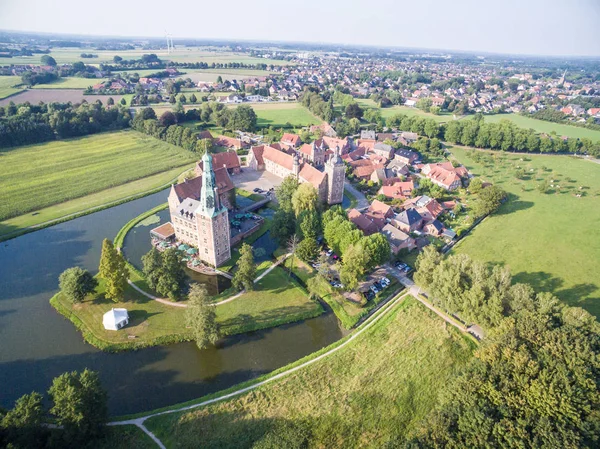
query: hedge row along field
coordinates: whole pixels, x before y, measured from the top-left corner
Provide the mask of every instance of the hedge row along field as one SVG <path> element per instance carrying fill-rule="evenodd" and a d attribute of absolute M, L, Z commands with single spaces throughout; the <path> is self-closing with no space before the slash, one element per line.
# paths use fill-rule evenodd
<path fill-rule="evenodd" d="M 188 151 L 133 131 L 121 131 L 22 147 L 0 153 L 0 221 L 106 189 L 190 163 L 195 160 L 195 155 Z"/>

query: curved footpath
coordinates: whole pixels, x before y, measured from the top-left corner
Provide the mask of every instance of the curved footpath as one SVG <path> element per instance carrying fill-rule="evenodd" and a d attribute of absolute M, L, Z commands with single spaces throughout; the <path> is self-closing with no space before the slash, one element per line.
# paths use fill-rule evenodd
<path fill-rule="evenodd" d="M 288 376 L 299 370 L 304 368 L 333 354 L 342 349 L 386 315 L 399 303 L 405 299 L 409 292 L 405 292 L 393 301 L 388 303 L 388 306 L 381 309 L 377 314 L 373 315 L 345 341 L 339 345 L 316 357 L 264 380 L 251 385 L 200 403 L 160 412 L 152 413 L 144 417 L 120 421 L 114 421 L 107 424 L 112 426 L 123 425 L 134 425 L 140 428 L 144 432 L 162 449 L 166 449 L 165 445 L 161 442 L 159 438 L 150 431 L 143 423 L 148 419 L 157 416 L 195 409 L 231 398 L 235 396 L 249 392 L 274 381 Z"/>
<path fill-rule="evenodd" d="M 188 308 L 187 304 L 173 302 L 167 299 L 161 298 L 156 297 L 146 292 L 138 287 L 130 280 L 128 280 L 129 285 L 137 291 L 150 299 L 154 300 L 163 304 L 170 306 L 184 308 Z M 291 256 L 291 253 L 288 253 L 281 258 L 275 263 L 272 265 L 254 280 L 255 284 L 268 274 L 275 268 Z M 238 298 L 244 294 L 246 290 L 242 290 L 234 296 L 212 304 L 210 305 L 216 306 L 224 304 L 232 301 Z"/>

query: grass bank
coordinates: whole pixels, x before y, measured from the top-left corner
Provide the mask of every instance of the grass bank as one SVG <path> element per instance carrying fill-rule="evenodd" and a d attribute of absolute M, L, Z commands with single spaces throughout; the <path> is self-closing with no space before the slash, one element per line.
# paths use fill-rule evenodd
<path fill-rule="evenodd" d="M 206 447 L 235 447 L 244 448 L 269 439 L 283 445 L 287 442 L 312 447 L 380 447 L 401 442 L 437 402 L 438 391 L 470 359 L 473 345 L 435 315 L 410 298 L 341 350 L 280 380 L 228 400 L 188 412 L 181 412 L 151 418 L 144 423 L 169 447 L 196 447 L 199 433 Z"/>
<path fill-rule="evenodd" d="M 549 291 L 570 305 L 583 307 L 596 316 L 600 316 L 600 240 L 597 236 L 600 222 L 600 165 L 592 162 L 569 156 L 526 155 L 485 151 L 471 152 L 463 147 L 452 147 L 451 152 L 475 174 L 499 186 L 511 194 L 509 199 L 499 210 L 476 227 L 469 236 L 459 243 L 453 251 L 468 254 L 475 259 L 510 267 L 514 281 L 528 283 L 537 291 Z M 538 185 L 548 182 L 546 193 L 539 192 Z M 516 179 L 517 170 L 523 170 L 522 179 Z"/>
<path fill-rule="evenodd" d="M 24 89 L 21 87 L 22 82 L 21 77 L 17 76 L 0 76 L 0 99 L 7 98 L 20 92 Z"/>
<path fill-rule="evenodd" d="M 594 141 L 600 141 L 600 131 L 585 128 L 571 125 L 546 121 L 513 113 L 507 114 L 485 115 L 485 122 L 496 123 L 504 119 L 514 122 L 517 126 L 528 129 L 533 129 L 540 133 L 550 133 L 554 132 L 559 136 L 565 136 L 575 138 L 588 138 Z"/>

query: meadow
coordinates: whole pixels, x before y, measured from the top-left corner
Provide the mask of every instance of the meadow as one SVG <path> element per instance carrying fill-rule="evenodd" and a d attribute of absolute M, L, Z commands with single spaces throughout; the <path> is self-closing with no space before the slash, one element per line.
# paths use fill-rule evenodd
<path fill-rule="evenodd" d="M 135 290 L 129 285 L 125 291 L 123 301 L 115 302 L 104 298 L 104 287 L 101 279 L 97 294 L 91 295 L 80 304 L 73 304 L 59 292 L 49 301 L 60 313 L 72 321 L 82 332 L 86 341 L 98 348 L 111 351 L 144 347 L 191 340 L 191 333 L 185 326 L 185 308 L 166 305 L 148 298 Z M 280 325 L 319 316 L 324 311 L 319 303 L 310 299 L 305 291 L 296 283 L 288 279 L 287 275 L 281 267 L 277 267 L 255 284 L 255 290 L 244 294 L 230 302 L 216 306 L 216 314 L 222 335 L 232 335 Z M 113 332 L 105 330 L 102 324 L 102 315 L 114 307 L 126 308 L 130 316 L 130 322 L 123 332 Z M 150 292 L 145 281 L 136 271 L 132 271 L 129 278 L 140 288 Z"/>
<path fill-rule="evenodd" d="M 549 133 L 556 132 L 559 136 L 563 136 L 575 138 L 588 138 L 594 141 L 600 141 L 600 131 L 564 124 L 551 122 L 537 119 L 516 114 L 499 114 L 495 115 L 485 115 L 485 121 L 489 122 L 496 123 L 504 119 L 507 119 L 513 122 L 518 126 L 527 129 L 531 128 L 540 133 Z"/>
<path fill-rule="evenodd" d="M 0 99 L 6 98 L 11 96 L 21 91 L 23 87 L 13 87 L 21 84 L 21 77 L 15 76 L 0 76 Z"/>
<path fill-rule="evenodd" d="M 133 96 L 132 94 L 122 95 L 84 95 L 84 89 L 78 89 L 54 88 L 49 88 L 50 85 L 46 85 L 48 88 L 27 89 L 8 98 L 0 99 L 0 106 L 5 106 L 13 102 L 17 104 L 28 102 L 32 104 L 55 102 L 68 103 L 66 102 L 80 103 L 84 100 L 90 103 L 100 100 L 105 104 L 111 96 L 115 102 L 119 101 L 124 97 L 130 101 Z"/>
<path fill-rule="evenodd" d="M 120 131 L 21 147 L 0 152 L 0 221 L 120 185 L 193 162 L 195 158 L 194 154 L 183 149 L 133 131 Z"/>
<path fill-rule="evenodd" d="M 261 63 L 277 65 L 288 65 L 288 61 L 283 61 L 252 57 L 246 54 L 221 49 L 202 47 L 182 47 L 176 46 L 175 51 L 170 54 L 166 51 L 166 42 L 165 47 L 160 49 L 136 50 L 102 51 L 86 48 L 53 48 L 50 54 L 58 64 L 71 63 L 81 61 L 89 65 L 98 65 L 102 63 L 113 63 L 113 58 L 116 54 L 126 60 L 133 59 L 139 59 L 142 55 L 154 53 L 161 59 L 177 62 L 186 62 L 227 63 L 234 62 L 252 64 Z M 41 64 L 41 55 L 8 58 L 0 56 L 0 65 L 21 64 Z M 81 58 L 81 53 L 91 53 L 99 56 L 96 58 Z"/>
<path fill-rule="evenodd" d="M 247 448 L 257 444 L 261 447 L 393 447 L 401 443 L 438 402 L 438 394 L 448 381 L 471 357 L 473 345 L 456 331 L 411 298 L 406 298 L 401 304 L 344 348 L 333 354 L 284 378 L 234 398 L 188 412 L 181 412 L 151 418 L 144 423 L 168 447 L 197 447 L 199 434 L 204 446 Z"/>
<path fill-rule="evenodd" d="M 321 123 L 322 121 L 299 103 L 295 102 L 275 102 L 271 103 L 256 103 L 251 105 L 257 115 L 257 128 L 262 128 L 271 126 L 275 128 L 287 126 L 289 123 L 293 127 L 303 127 Z"/>
<path fill-rule="evenodd" d="M 528 155 L 483 151 L 479 152 L 484 158 L 479 162 L 474 160 L 471 151 L 461 147 L 453 147 L 449 151 L 476 175 L 499 186 L 510 194 L 509 200 L 493 215 L 486 219 L 469 235 L 454 248 L 455 252 L 468 254 L 475 259 L 509 266 L 515 282 L 527 282 L 539 291 L 549 291 L 570 305 L 582 307 L 600 318 L 600 239 L 597 234 L 600 227 L 600 165 L 590 161 L 568 156 L 542 155 Z M 548 182 L 546 193 L 542 193 L 538 186 Z M 522 179 L 516 179 L 517 170 L 523 170 Z"/>
<path fill-rule="evenodd" d="M 45 84 L 37 84 L 31 87 L 34 89 L 85 89 L 89 86 L 102 83 L 109 80 L 106 78 L 94 78 L 72 77 L 63 77 L 51 83 Z"/>
<path fill-rule="evenodd" d="M 368 108 L 379 109 L 383 118 L 388 118 L 396 114 L 403 114 L 412 117 L 414 116 L 434 119 L 437 123 L 442 123 L 450 121 L 454 119 L 453 114 L 446 112 L 442 112 L 438 115 L 425 112 L 417 108 L 398 105 L 384 108 L 379 108 L 373 100 L 367 99 L 356 99 L 359 105 L 364 108 Z"/>

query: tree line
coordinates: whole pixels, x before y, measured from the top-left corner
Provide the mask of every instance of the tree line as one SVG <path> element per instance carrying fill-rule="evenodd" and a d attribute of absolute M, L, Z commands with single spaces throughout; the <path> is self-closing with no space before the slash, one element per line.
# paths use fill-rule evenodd
<path fill-rule="evenodd" d="M 513 284 L 509 269 L 497 266 L 489 267 L 464 255 L 451 256 L 445 260 L 429 246 L 418 258 L 415 280 L 428 290 L 436 303 L 468 320 L 474 320 L 487 327 L 488 335 L 466 367 L 442 392 L 439 405 L 404 446 L 408 449 L 437 447 L 456 448 L 535 448 L 539 447 L 566 448 L 597 447 L 600 440 L 600 325 L 593 316 L 581 308 L 567 306 L 550 293 L 536 293 L 529 284 Z"/>
<path fill-rule="evenodd" d="M 66 372 L 54 379 L 47 395 L 51 408 L 45 408 L 44 397 L 38 392 L 27 393 L 16 401 L 13 408 L 8 410 L 0 409 L 0 446 L 10 448 L 39 448 L 94 447 L 103 434 L 108 417 L 107 402 L 107 393 L 102 386 L 97 372 L 86 369 L 81 372 Z M 43 424 L 52 419 L 61 429 L 51 429 Z"/>
<path fill-rule="evenodd" d="M 12 102 L 8 105 L 0 108 L 0 147 L 11 147 L 92 134 L 104 131 L 117 130 L 129 127 L 130 115 L 126 109 L 118 107 L 104 107 L 100 102 L 88 103 L 84 101 L 80 104 L 64 103 L 53 103 L 34 105 L 27 103 L 16 105 Z"/>
<path fill-rule="evenodd" d="M 332 98 L 326 102 L 320 94 L 307 88 L 302 95 L 301 100 L 301 104 L 310 110 L 314 114 L 325 121 L 331 123 L 334 117 L 334 111 Z"/>

